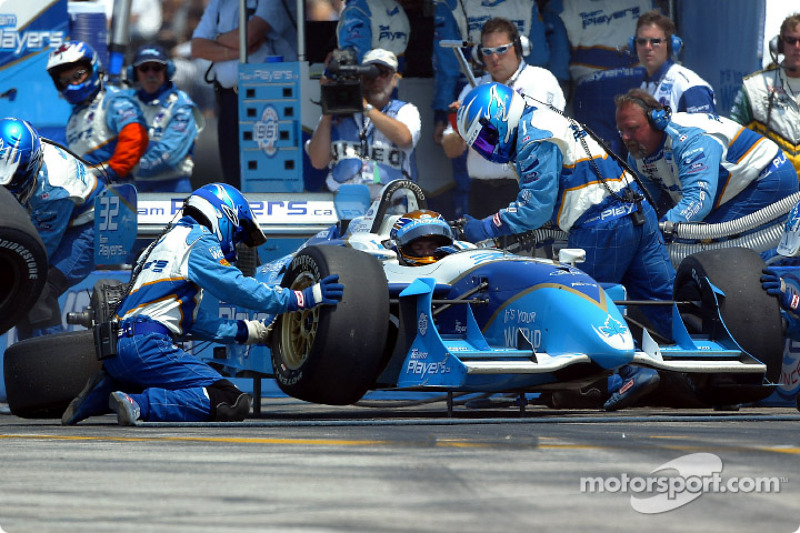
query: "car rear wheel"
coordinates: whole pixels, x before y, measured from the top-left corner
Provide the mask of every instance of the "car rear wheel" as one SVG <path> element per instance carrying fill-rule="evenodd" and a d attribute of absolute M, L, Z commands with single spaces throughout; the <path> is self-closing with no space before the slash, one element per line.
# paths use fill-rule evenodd
<path fill-rule="evenodd" d="M 345 288 L 342 301 L 337 306 L 322 306 L 283 314 L 278 319 L 273 333 L 271 346 L 273 369 L 276 380 L 282 390 L 289 395 L 308 402 L 336 405 L 352 404 L 359 400 L 374 383 L 379 371 L 386 342 L 389 320 L 389 300 L 387 282 L 379 262 L 370 255 L 347 248 L 332 246 L 311 246 L 300 251 L 293 259 L 281 284 L 293 290 L 302 290 L 330 274 L 338 274 Z"/>
<path fill-rule="evenodd" d="M 721 326 L 714 320 L 716 313 L 714 295 L 709 283 L 720 289 L 725 295 L 720 300 L 719 308 L 724 324 L 738 344 L 747 352 L 766 365 L 766 379 L 776 384 L 780 376 L 782 362 L 783 338 L 779 305 L 776 299 L 766 294 L 761 287 L 760 278 L 764 263 L 759 254 L 752 250 L 744 248 L 729 248 L 699 252 L 689 256 L 682 261 L 677 271 L 674 288 L 674 294 L 677 301 L 698 301 L 701 305 L 685 314 L 685 322 L 699 332 L 709 332 L 712 328 Z M 706 404 L 720 406 L 758 401 L 769 395 L 773 389 L 762 384 L 760 379 L 745 382 L 733 375 L 699 375 L 683 374 L 683 379 L 689 382 L 689 387 L 678 387 L 684 397 L 689 390 L 694 391 L 698 400 Z M 672 380 L 681 379 L 671 375 Z"/>
<path fill-rule="evenodd" d="M 101 362 L 96 359 L 92 331 L 76 331 L 31 338 L 19 342 L 6 349 L 4 356 L 4 369 L 7 400 L 12 414 L 26 418 L 60 418 L 70 401 L 83 389 L 89 378 L 101 369 Z"/>
<path fill-rule="evenodd" d="M 48 262 L 44 246 L 26 211 L 5 187 L 0 187 L 0 334 L 4 333 L 25 316 L 37 300 L 46 282 Z"/>

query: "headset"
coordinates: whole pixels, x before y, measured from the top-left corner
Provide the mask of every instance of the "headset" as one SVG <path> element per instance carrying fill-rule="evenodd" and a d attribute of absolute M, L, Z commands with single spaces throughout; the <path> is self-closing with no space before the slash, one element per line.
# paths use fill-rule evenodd
<path fill-rule="evenodd" d="M 774 59 L 776 58 L 778 54 L 784 54 L 784 44 L 780 34 L 778 34 L 769 41 L 769 50 Z"/>
<path fill-rule="evenodd" d="M 138 82 L 138 75 L 136 69 L 133 65 L 129 65 L 126 70 L 126 78 L 130 83 L 134 83 Z M 174 62 L 169 58 L 166 63 L 166 81 L 170 81 L 174 77 L 176 69 Z"/>
<path fill-rule="evenodd" d="M 672 110 L 669 105 L 664 105 L 661 107 L 655 107 L 649 104 L 641 98 L 631 97 L 631 99 L 639 104 L 645 112 L 645 115 L 649 123 L 656 129 L 662 131 L 666 129 L 671 119 Z"/>
<path fill-rule="evenodd" d="M 682 50 L 684 44 L 682 39 L 678 36 L 673 33 L 668 39 L 669 50 L 673 58 L 677 58 Z M 628 44 L 630 52 L 635 56 L 637 55 L 636 46 L 636 37 L 635 35 L 629 39 L 629 44 Z"/>
<path fill-rule="evenodd" d="M 521 59 L 531 54 L 531 44 L 529 38 L 523 35 L 520 35 L 517 25 L 512 22 L 510 24 L 510 36 L 518 58 Z M 478 63 L 482 63 L 482 55 L 480 51 L 482 47 L 480 42 L 472 47 L 472 59 Z"/>

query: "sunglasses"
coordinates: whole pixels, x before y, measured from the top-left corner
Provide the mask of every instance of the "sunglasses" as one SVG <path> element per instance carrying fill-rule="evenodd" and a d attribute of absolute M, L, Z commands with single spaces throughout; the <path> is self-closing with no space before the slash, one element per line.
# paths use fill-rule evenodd
<path fill-rule="evenodd" d="M 161 72 L 165 69 L 165 65 L 158 63 L 150 63 L 152 64 L 144 63 L 136 68 L 141 72 L 146 73 L 150 71 L 157 73 Z"/>
<path fill-rule="evenodd" d="M 503 55 L 514 45 L 511 43 L 509 44 L 503 45 L 496 47 L 483 47 L 479 49 L 482 55 L 490 56 L 496 53 L 499 55 Z"/>
<path fill-rule="evenodd" d="M 69 75 L 59 77 L 59 84 L 63 87 L 73 84 L 80 83 L 83 79 L 88 73 L 88 69 L 80 69 Z"/>
<path fill-rule="evenodd" d="M 784 43 L 785 44 L 790 46 L 794 46 L 800 43 L 800 38 L 786 37 L 781 37 L 781 39 Z"/>
<path fill-rule="evenodd" d="M 665 39 L 659 38 L 636 38 L 635 43 L 640 46 L 645 46 L 648 42 L 654 47 L 660 47 L 662 43 L 664 43 Z"/>

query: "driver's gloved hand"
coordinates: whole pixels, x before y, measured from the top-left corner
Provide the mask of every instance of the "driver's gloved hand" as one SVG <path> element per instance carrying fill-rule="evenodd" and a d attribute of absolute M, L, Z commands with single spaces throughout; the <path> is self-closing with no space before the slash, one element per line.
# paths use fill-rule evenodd
<path fill-rule="evenodd" d="M 465 222 L 463 229 L 465 240 L 476 243 L 509 234 L 498 213 L 496 213 L 483 219 L 477 219 L 467 214 L 464 215 Z"/>
<path fill-rule="evenodd" d="M 321 280 L 317 283 L 300 291 L 293 291 L 290 299 L 288 311 L 295 311 L 299 309 L 308 309 L 320 305 L 337 305 L 343 296 L 344 284 L 338 283 L 339 275 L 329 275 Z"/>
<path fill-rule="evenodd" d="M 780 277 L 772 268 L 768 267 L 763 269 L 763 273 L 760 279 L 763 289 L 769 294 L 777 297 L 783 309 L 796 313 L 800 304 L 800 283 L 792 277 Z"/>

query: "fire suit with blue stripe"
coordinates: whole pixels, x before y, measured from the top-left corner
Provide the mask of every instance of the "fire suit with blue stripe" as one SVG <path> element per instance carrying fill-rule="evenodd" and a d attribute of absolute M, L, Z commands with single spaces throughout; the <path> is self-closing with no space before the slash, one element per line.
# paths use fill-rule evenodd
<path fill-rule="evenodd" d="M 128 390 L 139 389 L 142 393 L 130 395 L 140 407 L 142 421 L 206 421 L 212 413 L 208 387 L 224 379 L 218 372 L 175 344 L 173 339 L 191 333 L 193 338 L 229 343 L 247 341 L 247 328 L 243 321 L 216 317 L 203 311 L 200 306 L 205 289 L 219 300 L 260 312 L 274 314 L 285 312 L 290 304 L 290 290 L 266 285 L 244 274 L 225 259 L 217 237 L 190 217 L 184 216 L 152 249 L 130 292 L 117 311 L 121 327 L 117 356 L 104 360 L 104 366 L 110 376 Z"/>
<path fill-rule="evenodd" d="M 43 142 L 43 164 L 37 178 L 36 188 L 28 203 L 32 223 L 39 233 L 46 250 L 49 263 L 48 282 L 40 301 L 44 302 L 49 299 L 48 316 L 38 320 L 33 312 L 30 316 L 30 327 L 37 328 L 29 332 L 27 323 L 18 325 L 19 338 L 55 333 L 62 330 L 62 321 L 57 299 L 67 288 L 78 283 L 87 277 L 94 268 L 94 200 L 98 193 L 104 189 L 104 184 L 96 179 L 79 160 L 57 146 Z"/>
<path fill-rule="evenodd" d="M 136 100 L 142 110 L 148 126 L 149 145 L 133 172 L 138 192 L 192 192 L 190 180 L 194 164 L 193 155 L 196 139 L 204 124 L 204 119 L 198 108 L 188 95 L 168 81 L 156 93 L 150 94 L 141 89 L 137 91 L 131 90 L 128 94 Z"/>
<path fill-rule="evenodd" d="M 623 283 L 632 299 L 671 299 L 674 271 L 660 232 L 655 210 L 643 199 L 638 208 L 630 193 L 640 196 L 641 191 L 630 175 L 575 121 L 548 108 L 528 107 L 521 117 L 516 140 L 516 165 L 520 181 L 520 191 L 517 200 L 495 214 L 494 223 L 501 233 L 517 233 L 538 228 L 549 221 L 569 233 L 568 246 L 586 250 L 586 260 L 580 267 L 600 282 Z M 649 313 L 659 329 L 668 331 L 669 312 L 656 311 Z M 635 223 L 641 217 L 642 223 Z"/>
<path fill-rule="evenodd" d="M 674 222 L 701 222 L 717 223 L 736 219 L 754 212 L 798 191 L 798 179 L 793 167 L 782 150 L 772 141 L 726 118 L 704 113 L 674 113 L 666 128 L 662 143 L 654 153 L 641 159 L 628 155 L 629 164 L 641 177 L 654 199 L 666 192 L 675 204 L 662 218 Z"/>

